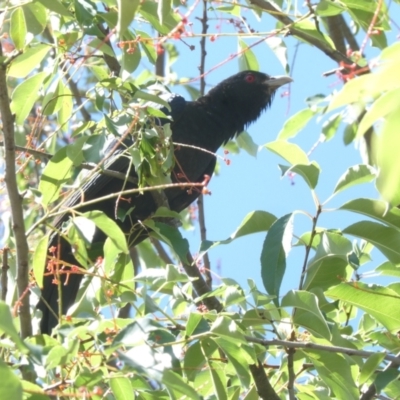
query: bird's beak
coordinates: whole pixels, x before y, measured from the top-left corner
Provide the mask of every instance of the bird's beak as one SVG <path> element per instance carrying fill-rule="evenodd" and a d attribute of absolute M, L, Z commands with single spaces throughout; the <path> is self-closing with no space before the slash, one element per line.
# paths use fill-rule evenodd
<path fill-rule="evenodd" d="M 276 89 L 284 85 L 293 81 L 293 79 L 287 76 L 274 76 L 276 77 L 272 77 L 266 82 L 269 87 Z"/>

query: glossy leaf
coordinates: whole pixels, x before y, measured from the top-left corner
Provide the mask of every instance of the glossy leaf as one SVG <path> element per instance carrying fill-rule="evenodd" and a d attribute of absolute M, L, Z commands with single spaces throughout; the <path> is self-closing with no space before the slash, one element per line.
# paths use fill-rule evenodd
<path fill-rule="evenodd" d="M 400 210 L 398 207 L 394 207 L 390 208 L 389 204 L 384 201 L 364 198 L 357 199 L 351 200 L 340 207 L 339 209 L 353 212 L 358 213 L 364 215 L 398 229 L 400 229 Z"/>
<path fill-rule="evenodd" d="M 342 231 L 344 233 L 358 237 L 371 243 L 381 251 L 388 259 L 390 261 L 396 264 L 400 264 L 400 249 L 399 245 L 400 241 L 400 231 L 394 228 L 385 226 L 371 221 L 362 221 L 351 225 Z"/>
<path fill-rule="evenodd" d="M 37 74 L 20 83 L 15 89 L 12 94 L 11 110 L 16 114 L 16 122 L 18 125 L 22 125 L 34 106 L 34 103 L 38 100 L 39 96 L 39 91 L 48 75 L 46 72 L 41 72 Z"/>
<path fill-rule="evenodd" d="M 277 139 L 282 140 L 288 139 L 293 137 L 297 135 L 310 121 L 314 116 L 315 114 L 309 107 L 298 112 L 292 116 L 284 123 L 283 127 L 279 133 Z"/>
<path fill-rule="evenodd" d="M 242 71 L 250 70 L 259 71 L 259 66 L 258 61 L 256 57 L 251 48 L 249 48 L 247 43 L 240 39 L 238 39 L 239 49 L 239 51 L 243 51 L 242 52 L 239 56 L 239 69 Z"/>
<path fill-rule="evenodd" d="M 273 301 L 277 304 L 279 296 L 280 288 L 286 268 L 286 257 L 289 251 L 290 251 L 293 227 L 292 214 L 288 214 L 275 221 L 268 232 L 263 245 L 261 256 L 261 274 L 264 286 L 268 293 L 277 297 Z"/>
<path fill-rule="evenodd" d="M 11 63 L 9 71 L 9 75 L 13 77 L 20 78 L 24 78 L 37 67 L 39 66 L 42 61 L 46 56 L 51 49 L 50 45 L 42 44 L 38 44 L 38 45 L 30 47 L 23 53 L 14 59 Z"/>
<path fill-rule="evenodd" d="M 269 150 L 273 152 L 283 158 L 292 165 L 299 164 L 304 164 L 308 165 L 310 163 L 306 154 L 300 147 L 295 144 L 282 140 L 276 140 L 278 141 L 268 143 L 264 146 Z"/>
<path fill-rule="evenodd" d="M 359 184 L 370 182 L 375 179 L 377 174 L 375 168 L 368 165 L 361 164 L 351 167 L 340 177 L 338 182 L 334 190 L 335 194 L 340 192 L 353 186 Z"/>
<path fill-rule="evenodd" d="M 25 18 L 22 7 L 18 7 L 11 13 L 10 26 L 10 34 L 11 38 L 15 45 L 16 49 L 21 50 L 24 48 L 26 39 L 27 32 L 27 28 Z"/>
<path fill-rule="evenodd" d="M 283 175 L 287 175 L 289 172 L 293 173 L 298 174 L 303 177 L 303 178 L 307 184 L 311 189 L 315 189 L 317 185 L 319 177 L 320 169 L 317 163 L 313 161 L 313 162 L 307 165 L 296 164 L 291 167 L 288 167 L 283 165 L 279 165 Z"/>
<path fill-rule="evenodd" d="M 400 328 L 400 296 L 393 290 L 377 285 L 368 285 L 358 282 L 352 283 L 342 283 L 332 288 L 325 292 L 328 297 L 342 301 L 357 307 L 372 316 L 382 324 L 385 328 L 391 332 L 397 332 Z"/>
<path fill-rule="evenodd" d="M 291 307 L 295 308 L 294 315 L 294 323 L 303 327 L 309 331 L 314 335 L 318 337 L 322 337 L 330 341 L 331 335 L 328 326 L 320 310 L 318 300 L 315 294 L 304 291 L 297 291 L 291 290 L 282 298 L 281 305 L 283 307 Z"/>
<path fill-rule="evenodd" d="M 254 212 L 248 213 L 234 233 L 232 233 L 228 239 L 219 241 L 210 241 L 206 240 L 201 243 L 200 251 L 202 255 L 203 254 L 208 251 L 208 250 L 221 244 L 229 244 L 234 240 L 240 237 L 251 234 L 259 232 L 267 231 L 277 218 L 273 215 L 264 211 L 252 211 Z"/>
<path fill-rule="evenodd" d="M 397 151 L 397 144 L 398 136 L 397 134 L 400 130 L 400 114 L 397 110 L 388 115 L 380 133 L 377 146 L 377 161 L 380 172 L 377 181 L 377 187 L 383 198 L 394 206 L 400 205 L 400 158 Z"/>
<path fill-rule="evenodd" d="M 32 264 L 33 266 L 33 271 L 37 285 L 42 289 L 43 283 L 43 279 L 44 269 L 47 263 L 48 247 L 49 239 L 49 235 L 46 235 L 41 238 L 36 247 L 34 252 Z"/>

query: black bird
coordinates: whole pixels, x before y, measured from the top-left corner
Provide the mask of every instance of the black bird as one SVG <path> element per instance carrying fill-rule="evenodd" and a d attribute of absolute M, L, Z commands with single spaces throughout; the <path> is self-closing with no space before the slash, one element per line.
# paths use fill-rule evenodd
<path fill-rule="evenodd" d="M 279 87 L 293 80 L 287 76 L 271 77 L 266 74 L 254 71 L 243 71 L 224 80 L 202 97 L 195 101 L 185 101 L 182 97 L 174 95 L 169 101 L 170 107 L 172 138 L 173 142 L 189 145 L 210 151 L 206 152 L 191 147 L 174 146 L 175 165 L 171 174 L 172 182 L 187 182 L 202 183 L 206 176 L 212 176 L 216 163 L 215 153 L 219 147 L 240 133 L 249 125 L 256 120 L 265 109 L 270 106 L 276 91 Z M 135 239 L 129 243 L 131 246 L 137 244 L 148 236 L 136 221 L 142 221 L 151 216 L 157 209 L 157 205 L 150 192 L 128 195 L 130 202 L 120 200 L 117 204 L 118 208 L 126 211 L 134 206 L 129 218 L 115 220 L 116 210 L 116 197 L 86 206 L 83 202 L 121 191 L 137 187 L 135 183 L 129 181 L 125 183 L 120 179 L 97 173 L 82 188 L 78 193 L 67 202 L 67 206 L 72 207 L 82 203 L 78 210 L 82 212 L 97 210 L 103 211 L 108 217 L 116 221 L 125 234 L 135 231 Z M 42 333 L 49 333 L 57 323 L 58 307 L 58 286 L 52 283 L 52 276 L 45 276 L 41 299 L 38 305 L 43 314 L 40 326 Z M 171 210 L 180 212 L 192 203 L 200 194 L 200 190 L 175 188 L 164 191 Z M 81 281 L 81 274 L 70 274 L 67 284 L 62 284 L 62 312 L 65 314 L 74 301 Z M 111 170 L 126 173 L 130 164 L 128 156 L 122 155 L 132 142 L 128 140 L 123 142 L 109 158 L 105 167 Z M 60 245 L 59 259 L 70 264 L 78 264 L 72 253 L 71 246 L 66 240 L 54 234 L 50 241 L 50 246 Z M 95 234 L 93 242 L 104 243 L 106 236 L 99 229 Z M 66 213 L 54 225 L 58 230 L 71 215 Z M 116 138 L 110 144 L 108 151 L 112 150 L 118 142 Z M 129 173 L 130 177 L 137 178 L 137 174 L 132 168 Z"/>

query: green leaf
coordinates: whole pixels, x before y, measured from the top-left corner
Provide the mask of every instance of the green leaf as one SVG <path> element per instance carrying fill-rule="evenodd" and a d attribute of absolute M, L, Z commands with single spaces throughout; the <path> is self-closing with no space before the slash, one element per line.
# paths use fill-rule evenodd
<path fill-rule="evenodd" d="M 282 298 L 281 307 L 292 307 L 296 308 L 294 315 L 294 323 L 303 327 L 310 331 L 314 335 L 318 337 L 322 337 L 328 340 L 331 340 L 331 334 L 327 324 L 320 310 L 317 296 L 313 293 L 302 291 L 297 291 L 291 290 Z"/>
<path fill-rule="evenodd" d="M 60 126 L 64 132 L 68 132 L 68 122 L 71 118 L 73 109 L 73 98 L 71 90 L 67 86 L 63 86 L 65 87 L 60 92 L 60 97 L 61 105 L 57 115 L 57 119 Z"/>
<path fill-rule="evenodd" d="M 16 123 L 19 125 L 23 125 L 27 117 L 31 111 L 35 103 L 39 97 L 39 91 L 48 75 L 49 74 L 45 72 L 41 72 L 37 74 L 20 83 L 14 90 L 11 97 L 12 97 L 11 108 L 12 112 L 16 114 Z"/>
<path fill-rule="evenodd" d="M 157 13 L 159 18 L 160 24 L 162 24 L 169 14 L 171 10 L 171 0 L 159 0 L 158 2 Z"/>
<path fill-rule="evenodd" d="M 222 350 L 232 365 L 236 372 L 237 376 L 244 388 L 248 388 L 250 384 L 251 378 L 249 369 L 247 365 L 257 363 L 254 353 L 252 358 L 246 350 L 246 345 L 241 345 L 230 340 L 226 337 L 218 337 L 213 339 Z"/>
<path fill-rule="evenodd" d="M 270 48 L 274 53 L 286 72 L 288 73 L 290 72 L 289 67 L 287 55 L 287 47 L 285 41 L 283 41 L 281 37 L 271 35 L 265 39 L 265 42 Z"/>
<path fill-rule="evenodd" d="M 340 234 L 332 232 L 324 232 L 320 234 L 321 238 L 317 246 L 315 256 L 309 260 L 307 267 L 307 273 L 303 288 L 309 290 L 316 287 L 326 289 L 339 283 L 343 279 L 348 279 L 353 271 L 349 264 L 348 258 L 352 251 L 352 244 L 347 238 Z"/>
<path fill-rule="evenodd" d="M 319 378 L 323 380 L 328 387 L 335 394 L 335 398 L 339 399 L 354 400 L 359 400 L 359 393 L 352 376 L 351 366 L 347 359 L 341 354 L 330 353 L 321 351 L 311 350 L 304 351 L 304 352 L 314 365 Z M 329 343 L 324 342 L 324 344 L 329 345 Z"/>
<path fill-rule="evenodd" d="M 271 142 L 264 145 L 267 149 L 273 152 L 283 158 L 292 165 L 299 164 L 304 164 L 308 165 L 310 162 L 306 154 L 300 147 L 295 144 L 282 140 L 276 140 L 278 141 Z"/>
<path fill-rule="evenodd" d="M 1 360 L 0 361 L 0 375 L 2 380 L 2 384 L 0 386 L 0 399 L 21 400 L 23 399 L 23 392 L 22 388 L 21 381 L 8 365 Z"/>
<path fill-rule="evenodd" d="M 326 141 L 330 140 L 336 133 L 342 121 L 342 115 L 341 113 L 337 113 L 331 116 L 330 116 L 328 120 L 324 122 L 322 129 L 322 132 L 325 137 Z"/>
<path fill-rule="evenodd" d="M 400 296 L 394 291 L 385 287 L 371 284 L 367 285 L 360 282 L 351 283 L 342 283 L 326 291 L 325 295 L 331 298 L 345 302 L 359 308 L 373 317 L 383 325 L 388 331 L 396 333 L 400 328 Z"/>
<path fill-rule="evenodd" d="M 4 302 L 0 300 L 0 332 L 2 332 L 6 335 L 10 337 L 11 339 L 22 352 L 26 353 L 27 347 L 20 337 L 14 325 L 13 320 L 9 306 Z M 2 377 L 2 382 L 4 382 L 2 373 L 1 375 Z M 0 385 L 0 391 L 2 386 L 4 385 Z"/>
<path fill-rule="evenodd" d="M 43 287 L 43 279 L 44 269 L 47 264 L 48 247 L 49 237 L 49 233 L 41 238 L 37 245 L 34 252 L 32 264 L 33 264 L 33 271 L 37 285 L 41 288 Z"/>
<path fill-rule="evenodd" d="M 254 157 L 256 157 L 258 152 L 258 147 L 254 142 L 251 136 L 245 131 L 244 131 L 236 138 L 236 142 L 241 149 L 243 149 L 249 154 Z"/>
<path fill-rule="evenodd" d="M 169 245 L 183 262 L 187 261 L 187 256 L 189 249 L 189 245 L 187 239 L 184 239 L 178 229 L 164 223 L 152 220 L 147 220 L 143 222 L 146 226 L 152 229 L 151 235 L 163 241 Z"/>
<path fill-rule="evenodd" d="M 188 348 L 185 353 L 183 363 L 183 370 L 187 379 L 190 381 L 194 381 L 195 378 L 198 373 L 204 366 L 206 362 L 205 356 L 202 351 L 200 342 L 196 342 L 189 347 Z"/>
<path fill-rule="evenodd" d="M 94 222 L 97 227 L 105 233 L 119 250 L 127 255 L 129 252 L 126 239 L 124 234 L 121 229 L 114 220 L 111 219 L 104 213 L 101 211 L 95 210 L 82 214 L 82 216 Z"/>
<path fill-rule="evenodd" d="M 42 4 L 45 8 L 50 10 L 57 14 L 59 14 L 65 17 L 73 18 L 73 16 L 68 10 L 60 1 L 61 0 L 37 0 L 38 2 Z"/>
<path fill-rule="evenodd" d="M 290 249 L 292 236 L 293 226 L 293 214 L 288 214 L 275 221 L 269 230 L 263 245 L 261 256 L 261 274 L 264 286 L 268 293 L 277 297 L 273 300 L 277 305 L 279 301 L 279 294 L 280 288 L 286 267 L 286 257 Z"/>
<path fill-rule="evenodd" d="M 380 171 L 377 180 L 377 188 L 384 199 L 394 206 L 399 205 L 400 203 L 400 158 L 397 151 L 398 143 L 398 132 L 400 132 L 400 114 L 397 110 L 388 115 L 380 133 L 377 145 L 377 163 Z"/>
<path fill-rule="evenodd" d="M 8 70 L 8 75 L 13 77 L 20 78 L 24 78 L 40 64 L 47 54 L 51 48 L 49 45 L 42 44 L 38 44 L 38 45 L 30 47 L 22 54 L 17 57 L 11 62 L 9 72 Z"/>
<path fill-rule="evenodd" d="M 356 185 L 364 183 L 370 182 L 375 179 L 377 174 L 375 168 L 364 164 L 360 164 L 349 168 L 339 179 L 338 183 L 337 183 L 333 193 L 336 194 L 344 190 Z"/>
<path fill-rule="evenodd" d="M 395 112 L 400 109 L 400 88 L 396 88 L 394 89 L 382 94 L 381 96 L 377 98 L 367 110 L 362 119 L 358 127 L 356 138 L 360 138 L 376 121 L 389 115 L 390 113 Z"/>
<path fill-rule="evenodd" d="M 285 123 L 283 127 L 279 133 L 277 139 L 282 140 L 288 139 L 297 135 L 308 123 L 312 119 L 315 114 L 309 107 L 298 112 L 289 118 Z"/>
<path fill-rule="evenodd" d="M 218 316 L 212 325 L 209 331 L 228 341 L 231 341 L 239 345 L 240 343 L 245 344 L 246 342 L 243 333 L 239 328 L 237 324 L 231 319 L 227 317 L 223 316 Z"/>
<path fill-rule="evenodd" d="M 343 232 L 344 233 L 358 237 L 371 243 L 381 251 L 388 259 L 390 261 L 396 264 L 400 264 L 400 249 L 399 245 L 400 241 L 400 231 L 394 228 L 385 226 L 371 221 L 361 221 L 347 227 Z"/>
<path fill-rule="evenodd" d="M 316 14 L 323 17 L 326 17 L 338 15 L 347 9 L 342 4 L 338 2 L 334 2 L 326 0 L 320 0 L 317 5 L 316 9 L 315 10 Z"/>
<path fill-rule="evenodd" d="M 99 38 L 94 38 L 94 39 L 90 41 L 87 45 L 101 52 L 106 55 L 108 55 L 115 58 L 115 54 L 113 50 L 104 40 L 100 40 Z M 109 75 L 105 69 L 101 67 L 94 65 L 89 67 L 92 69 L 97 70 L 101 68 L 104 79 L 109 77 Z"/>
<path fill-rule="evenodd" d="M 239 47 L 239 51 L 243 51 L 239 56 L 239 69 L 242 71 L 250 70 L 259 71 L 259 66 L 258 61 L 254 53 L 253 52 L 245 42 L 239 38 L 238 41 Z"/>
<path fill-rule="evenodd" d="M 200 400 L 201 398 L 194 388 L 189 385 L 177 374 L 167 369 L 164 369 L 162 377 L 162 382 L 168 389 L 168 391 L 172 391 L 178 395 L 178 397 L 184 396 L 194 400 Z"/>
<path fill-rule="evenodd" d="M 388 384 L 397 379 L 400 373 L 400 371 L 396 369 L 392 368 L 388 368 L 388 369 L 378 373 L 374 381 L 377 391 L 377 393 L 380 393 Z"/>
<path fill-rule="evenodd" d="M 27 31 L 33 35 L 38 35 L 43 32 L 46 26 L 47 22 L 47 14 L 46 9 L 43 5 L 38 2 L 33 2 L 35 3 L 26 4 L 22 7 L 24 14 L 27 27 Z"/>
<path fill-rule="evenodd" d="M 360 371 L 358 382 L 360 386 L 367 382 L 367 380 L 375 374 L 384 358 L 385 358 L 385 354 L 383 353 L 375 353 L 368 357 L 368 358 L 365 362 Z"/>
<path fill-rule="evenodd" d="M 76 21 L 83 27 L 91 27 L 93 24 L 97 13 L 97 9 L 95 4 L 90 0 L 74 0 L 73 3 L 74 5 Z"/>
<path fill-rule="evenodd" d="M 24 48 L 27 34 L 27 28 L 25 18 L 22 7 L 18 7 L 11 13 L 10 24 L 10 34 L 11 38 L 15 45 L 16 49 L 21 50 Z"/>
<path fill-rule="evenodd" d="M 293 28 L 302 32 L 303 36 L 299 38 L 294 32 L 294 36 L 300 40 L 308 43 L 304 36 L 310 36 L 311 37 L 325 44 L 325 46 L 328 45 L 334 50 L 334 45 L 332 41 L 329 36 L 323 34 L 317 29 L 315 24 L 310 20 L 302 20 L 294 23 Z"/>
<path fill-rule="evenodd" d="M 316 189 L 315 188 L 318 182 L 319 177 L 320 169 L 317 163 L 313 161 L 313 162 L 307 165 L 296 164 L 291 167 L 284 166 L 279 164 L 279 168 L 281 169 L 283 175 L 287 174 L 290 172 L 297 174 L 303 177 L 308 186 L 312 189 Z"/>
<path fill-rule="evenodd" d="M 71 179 L 72 173 L 73 161 L 67 157 L 67 147 L 63 147 L 51 158 L 43 171 L 39 185 L 39 190 L 42 194 L 41 204 L 45 208 L 59 197 L 60 191 L 62 186 Z"/>
<path fill-rule="evenodd" d="M 350 211 L 368 216 L 369 217 L 384 223 L 395 228 L 400 229 L 400 209 L 397 207 L 390 208 L 388 203 L 380 200 L 376 200 L 363 198 L 359 198 L 350 201 L 341 206 L 338 210 L 343 210 Z"/>
<path fill-rule="evenodd" d="M 139 0 L 117 0 L 118 6 L 118 21 L 116 29 L 117 29 L 117 34 L 120 39 L 122 39 L 122 36 L 128 28 L 134 19 L 135 14 L 139 6 L 140 2 Z"/>
<path fill-rule="evenodd" d="M 135 398 L 130 381 L 127 377 L 121 376 L 117 377 L 111 377 L 109 381 L 111 389 L 116 400 L 134 400 Z"/>
<path fill-rule="evenodd" d="M 394 264 L 389 262 L 385 262 L 379 266 L 375 269 L 376 272 L 383 276 L 391 276 L 395 277 L 400 278 L 400 267 Z"/>
<path fill-rule="evenodd" d="M 137 48 L 132 48 L 133 52 L 128 52 L 125 48 L 122 54 L 122 64 L 121 62 L 122 71 L 126 71 L 129 75 L 133 73 L 137 68 L 139 65 L 141 58 L 141 53 L 140 48 L 136 47 Z M 123 40 L 126 41 L 133 41 L 136 37 L 128 31 L 127 30 L 123 36 Z"/>
<path fill-rule="evenodd" d="M 164 19 L 163 24 L 160 24 L 158 16 L 158 6 L 156 2 L 151 1 L 147 1 L 140 4 L 140 13 L 144 18 L 144 19 L 148 21 L 152 27 L 160 33 L 165 35 L 169 33 L 180 21 L 181 23 L 181 17 L 176 13 L 169 13 Z"/>
<path fill-rule="evenodd" d="M 64 85 L 62 81 L 58 80 L 51 85 L 46 94 L 42 102 L 43 106 L 42 109 L 43 115 L 47 116 L 57 112 L 62 106 L 62 96 L 64 92 Z"/>
<path fill-rule="evenodd" d="M 140 41 L 140 45 L 142 49 L 151 63 L 154 65 L 157 59 L 157 53 L 152 42 L 151 37 L 149 34 L 143 31 L 139 30 L 135 30 L 136 34 L 144 39 L 143 41 Z"/>
<path fill-rule="evenodd" d="M 214 392 L 218 400 L 228 400 L 227 385 L 227 377 L 224 372 L 220 367 L 219 363 L 210 360 L 208 364 L 209 364 L 209 370 L 214 389 Z"/>
<path fill-rule="evenodd" d="M 208 250 L 221 244 L 229 244 L 234 240 L 240 237 L 251 234 L 259 232 L 267 231 L 270 227 L 276 220 L 275 216 L 267 212 L 263 211 L 255 211 L 248 213 L 237 229 L 232 233 L 228 239 L 219 241 L 210 241 L 206 240 L 201 243 L 200 250 L 200 256 L 204 255 Z"/>

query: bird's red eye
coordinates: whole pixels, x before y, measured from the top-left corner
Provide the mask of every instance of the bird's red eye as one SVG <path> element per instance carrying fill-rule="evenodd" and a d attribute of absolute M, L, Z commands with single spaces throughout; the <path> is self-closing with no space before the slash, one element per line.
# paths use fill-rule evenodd
<path fill-rule="evenodd" d="M 250 73 L 245 76 L 245 81 L 248 83 L 253 83 L 255 80 L 255 76 L 252 74 Z"/>

